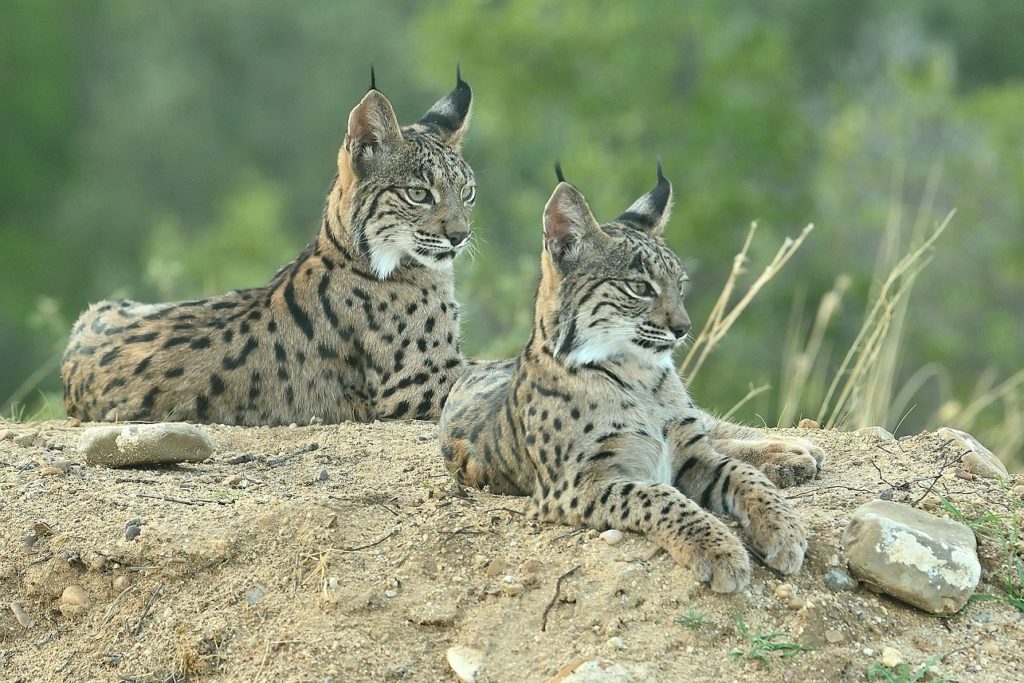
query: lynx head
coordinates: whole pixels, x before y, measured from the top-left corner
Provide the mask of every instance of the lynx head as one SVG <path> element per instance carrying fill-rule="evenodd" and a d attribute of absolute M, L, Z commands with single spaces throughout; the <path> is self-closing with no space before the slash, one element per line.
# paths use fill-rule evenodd
<path fill-rule="evenodd" d="M 666 245 L 661 235 L 670 215 L 672 188 L 658 165 L 658 185 L 637 200 L 615 220 L 599 226 L 581 192 L 565 181 L 556 166 L 560 181 L 544 210 L 544 251 L 542 257 L 542 282 L 538 298 L 538 319 L 555 317 L 557 333 L 553 333 L 554 355 L 568 365 L 582 365 L 627 355 L 657 364 L 670 364 L 672 351 L 690 331 L 690 321 L 684 306 L 684 287 L 688 278 L 680 260 Z"/>
<path fill-rule="evenodd" d="M 473 172 L 460 154 L 460 143 L 468 127 L 473 92 L 457 71 L 456 87 L 414 124 L 400 128 L 392 104 L 376 87 L 371 70 L 371 88 L 350 114 L 345 139 L 338 156 L 338 178 L 328 203 L 329 218 L 335 218 L 331 230 L 342 231 L 368 261 L 375 275 L 384 280 L 399 266 L 420 266 L 449 270 L 455 257 L 468 244 L 471 232 L 469 217 L 477 196 Z"/>

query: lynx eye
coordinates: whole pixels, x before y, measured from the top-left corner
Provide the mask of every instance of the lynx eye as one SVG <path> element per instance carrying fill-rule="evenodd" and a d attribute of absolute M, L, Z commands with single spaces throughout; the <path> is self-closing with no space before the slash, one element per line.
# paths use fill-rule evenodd
<path fill-rule="evenodd" d="M 472 185 L 468 185 L 463 188 L 461 195 L 462 199 L 465 203 L 469 203 L 475 200 L 476 194 L 476 187 Z"/>
<path fill-rule="evenodd" d="M 423 188 L 405 188 L 405 194 L 406 198 L 410 203 L 417 204 L 428 204 L 432 203 L 433 198 L 430 192 Z"/>
<path fill-rule="evenodd" d="M 652 298 L 656 296 L 657 292 L 651 283 L 646 281 L 633 281 L 628 284 L 631 293 L 640 298 Z"/>

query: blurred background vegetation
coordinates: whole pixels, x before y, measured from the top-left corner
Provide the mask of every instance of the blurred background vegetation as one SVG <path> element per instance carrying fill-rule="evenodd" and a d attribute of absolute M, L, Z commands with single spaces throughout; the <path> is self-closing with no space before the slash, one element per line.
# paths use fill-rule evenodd
<path fill-rule="evenodd" d="M 1018 0 L 966 3 L 956 0 L 767 0 L 760 2 L 377 1 L 280 3 L 272 0 L 47 2 L 11 1 L 0 4 L 0 396 L 4 416 L 23 418 L 61 414 L 58 357 L 75 316 L 91 301 L 116 296 L 148 301 L 184 298 L 263 283 L 314 236 L 349 110 L 366 90 L 369 64 L 406 124 L 451 87 L 457 58 L 475 93 L 475 113 L 465 152 L 478 177 L 477 255 L 457 265 L 469 355 L 495 357 L 511 355 L 526 338 L 538 265 L 541 209 L 554 184 L 552 161 L 561 158 L 568 177 L 586 193 L 600 219 L 609 220 L 654 183 L 654 158 L 660 155 L 678 197 L 668 238 L 692 271 L 691 315 L 699 329 L 722 290 L 753 219 L 759 222 L 737 298 L 788 236 L 814 221 L 816 229 L 717 345 L 691 386 L 700 403 L 724 413 L 751 392 L 735 414 L 746 421 L 788 424 L 819 415 L 850 429 L 874 422 L 903 434 L 947 424 L 971 430 L 1006 460 L 1021 463 L 1024 297 L 1024 4 Z M 865 348 L 872 367 L 841 405 L 827 396 L 828 385 L 853 371 L 841 362 L 882 294 L 878 349 Z M 882 284 L 900 256 L 916 248 L 955 207 L 955 216 L 887 304 Z"/>

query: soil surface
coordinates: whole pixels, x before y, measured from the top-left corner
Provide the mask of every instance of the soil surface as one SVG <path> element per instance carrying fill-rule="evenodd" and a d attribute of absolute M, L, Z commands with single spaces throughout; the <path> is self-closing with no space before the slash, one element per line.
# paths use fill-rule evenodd
<path fill-rule="evenodd" d="M 216 443 L 215 456 L 201 464 L 119 470 L 87 466 L 75 448 L 86 424 L 50 422 L 29 424 L 0 423 L 0 681 L 170 681 L 174 680 L 273 681 L 455 681 L 445 653 L 455 644 L 478 649 L 486 659 L 485 681 L 548 681 L 570 663 L 599 656 L 617 663 L 637 681 L 862 681 L 890 647 L 914 670 L 930 661 L 932 674 L 967 681 L 1024 681 L 1024 615 L 1002 600 L 975 600 L 950 619 L 934 617 L 864 589 L 834 593 L 822 581 L 826 570 L 844 563 L 838 539 L 855 507 L 880 496 L 943 515 L 939 494 L 971 516 L 1020 508 L 1024 479 L 1018 474 L 1009 483 L 961 478 L 938 437 L 928 433 L 896 441 L 834 431 L 786 430 L 812 439 L 830 455 L 821 479 L 787 490 L 811 532 L 809 555 L 799 575 L 785 579 L 758 565 L 749 589 L 735 595 L 717 596 L 637 534 L 613 546 L 591 531 L 535 523 L 523 517 L 524 500 L 454 487 L 437 453 L 435 424 L 416 422 L 272 428 L 203 427 Z M 1002 595 L 1007 545 L 979 536 L 983 573 L 978 592 Z M 740 632 L 741 618 L 750 637 L 774 633 L 771 642 L 799 644 L 805 651 L 767 650 L 762 663 Z"/>

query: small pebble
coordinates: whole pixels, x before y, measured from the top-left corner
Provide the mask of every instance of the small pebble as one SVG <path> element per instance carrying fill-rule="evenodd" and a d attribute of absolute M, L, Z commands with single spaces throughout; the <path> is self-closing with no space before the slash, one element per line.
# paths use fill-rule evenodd
<path fill-rule="evenodd" d="M 141 531 L 140 527 L 133 524 L 131 524 L 126 527 L 125 534 L 125 539 L 128 541 L 132 541 L 140 535 Z"/>
<path fill-rule="evenodd" d="M 266 588 L 264 585 L 258 583 L 246 591 L 246 600 L 249 607 L 255 607 L 263 598 Z"/>
<path fill-rule="evenodd" d="M 623 533 L 621 531 L 614 529 L 610 529 L 603 532 L 599 535 L 599 538 L 608 544 L 613 546 L 621 543 L 624 537 Z"/>
<path fill-rule="evenodd" d="M 75 417 L 70 417 L 67 421 L 68 427 L 78 427 L 82 425 L 81 420 Z"/>
<path fill-rule="evenodd" d="M 26 629 L 30 629 L 34 627 L 36 623 L 34 619 L 24 608 L 19 602 L 10 602 L 10 608 L 19 624 Z"/>
<path fill-rule="evenodd" d="M 829 590 L 835 593 L 846 591 L 852 591 L 858 588 L 858 581 L 852 577 L 845 571 L 838 567 L 833 567 L 826 571 L 823 577 L 823 582 Z"/>
<path fill-rule="evenodd" d="M 862 652 L 866 656 L 870 657 L 874 655 L 874 649 L 870 647 L 865 647 Z"/>
<path fill-rule="evenodd" d="M 35 544 L 38 540 L 38 535 L 34 532 L 30 532 L 28 535 L 24 536 L 22 540 L 24 549 L 26 553 L 31 553 L 33 549 Z"/>
<path fill-rule="evenodd" d="M 887 647 L 883 649 L 880 662 L 881 661 L 882 665 L 892 669 L 900 665 L 903 661 L 902 654 L 896 649 L 891 647 Z"/>
<path fill-rule="evenodd" d="M 62 605 L 78 607 L 84 607 L 88 605 L 88 597 L 84 589 L 77 585 L 69 585 L 64 590 L 60 599 Z"/>
<path fill-rule="evenodd" d="M 857 434 L 873 438 L 879 441 L 887 442 L 896 440 L 890 432 L 879 426 L 872 426 L 856 430 Z"/>
<path fill-rule="evenodd" d="M 844 635 L 840 631 L 833 629 L 829 629 L 825 631 L 824 636 L 826 642 L 833 645 L 842 643 L 845 639 Z"/>
<path fill-rule="evenodd" d="M 991 657 L 995 657 L 999 655 L 1000 649 L 997 643 L 993 641 L 986 641 L 981 647 L 982 651 L 986 654 Z"/>
<path fill-rule="evenodd" d="M 793 595 L 787 602 L 787 608 L 792 611 L 797 611 L 803 609 L 807 604 L 805 599 L 799 596 Z"/>
<path fill-rule="evenodd" d="M 40 476 L 52 476 L 64 474 L 62 470 L 56 467 L 50 466 L 45 466 L 40 468 L 39 472 Z"/>
<path fill-rule="evenodd" d="M 328 470 L 325 468 L 320 470 L 318 477 L 318 481 L 327 481 L 330 477 Z"/>
<path fill-rule="evenodd" d="M 614 649 L 622 650 L 626 648 L 626 644 L 622 638 L 617 636 L 609 638 L 608 642 Z"/>
<path fill-rule="evenodd" d="M 787 583 L 783 583 L 776 586 L 773 592 L 775 596 L 780 599 L 785 600 L 789 599 L 792 595 L 792 586 Z"/>
<path fill-rule="evenodd" d="M 385 597 L 391 599 L 389 598 L 393 598 L 397 597 L 398 593 L 396 590 L 392 589 L 388 589 L 384 591 L 384 593 Z"/>
<path fill-rule="evenodd" d="M 820 427 L 818 422 L 812 419 L 808 418 L 804 418 L 798 423 L 798 427 L 802 429 L 813 429 L 811 430 L 819 429 Z"/>
<path fill-rule="evenodd" d="M 477 649 L 465 646 L 453 646 L 447 650 L 446 657 L 449 665 L 458 678 L 463 683 L 475 683 L 481 679 L 481 673 L 485 666 L 485 658 L 483 652 Z"/>
<path fill-rule="evenodd" d="M 49 536 L 52 532 L 52 527 L 47 523 L 43 521 L 38 521 L 33 524 L 33 530 L 36 535 L 41 538 L 42 537 Z"/>
<path fill-rule="evenodd" d="M 515 596 L 524 592 L 525 587 L 515 576 L 507 575 L 502 580 L 502 592 L 509 596 Z"/>
<path fill-rule="evenodd" d="M 7 441 L 5 440 L 12 439 L 15 435 L 15 431 L 8 429 L 0 430 L 0 442 Z"/>

